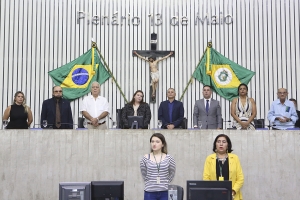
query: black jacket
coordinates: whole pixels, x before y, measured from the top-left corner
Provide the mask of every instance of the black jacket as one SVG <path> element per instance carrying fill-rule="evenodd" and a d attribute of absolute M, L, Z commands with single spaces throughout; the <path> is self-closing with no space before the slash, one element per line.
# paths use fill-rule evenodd
<path fill-rule="evenodd" d="M 149 104 L 145 103 L 141 104 L 140 104 L 139 108 L 138 106 L 137 115 L 139 116 L 143 116 L 144 118 L 144 125 L 143 129 L 148 129 L 148 124 L 150 124 L 151 116 L 151 112 Z M 133 106 L 132 104 L 126 104 L 124 108 L 122 110 L 122 121 L 124 125 L 124 128 L 131 128 L 131 125 L 128 124 L 128 117 L 126 116 L 132 116 L 134 115 L 134 111 Z"/>
<path fill-rule="evenodd" d="M 298 110 L 296 110 L 298 116 L 298 120 L 296 121 L 295 126 L 296 127 L 300 128 L 300 111 Z"/>
<path fill-rule="evenodd" d="M 47 100 L 46 100 L 43 102 L 41 115 L 40 123 L 42 126 L 43 120 L 47 120 L 48 124 L 47 128 L 48 127 L 54 127 L 52 128 L 56 129 L 55 123 L 56 115 L 56 102 L 55 98 L 51 98 Z M 60 129 L 73 129 L 73 124 L 72 113 L 69 101 L 65 99 L 61 99 L 59 103 L 60 108 L 60 112 L 61 124 L 62 122 Z"/>

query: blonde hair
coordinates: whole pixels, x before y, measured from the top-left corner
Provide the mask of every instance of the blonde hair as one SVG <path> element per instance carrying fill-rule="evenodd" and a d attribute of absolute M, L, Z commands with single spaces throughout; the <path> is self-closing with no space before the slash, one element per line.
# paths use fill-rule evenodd
<path fill-rule="evenodd" d="M 26 98 L 23 92 L 21 91 L 17 91 L 14 96 L 14 100 L 13 103 L 16 103 L 16 96 L 17 98 L 18 94 L 22 94 L 23 95 L 23 99 L 22 106 L 24 107 L 25 113 L 28 113 L 29 108 L 26 104 Z"/>

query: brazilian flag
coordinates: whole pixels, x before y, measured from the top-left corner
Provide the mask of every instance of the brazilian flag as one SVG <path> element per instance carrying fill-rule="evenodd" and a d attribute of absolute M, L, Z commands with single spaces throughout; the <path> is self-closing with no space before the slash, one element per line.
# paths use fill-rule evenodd
<path fill-rule="evenodd" d="M 193 77 L 205 85 L 209 85 L 213 90 L 221 96 L 230 101 L 234 98 L 238 96 L 238 92 L 237 89 L 240 84 L 243 83 L 247 85 L 255 74 L 256 73 L 245 68 L 230 60 L 218 52 L 214 49 L 212 47 L 208 46 L 205 53 L 202 58 L 202 59 L 193 74 Z"/>
<path fill-rule="evenodd" d="M 106 80 L 110 78 L 110 75 L 102 63 L 98 54 L 94 47 L 76 59 L 54 70 L 48 72 L 56 86 L 61 86 L 63 90 L 63 97 L 66 99 L 73 100 L 78 98 L 90 92 L 90 86 L 92 82 L 96 81 L 101 84 L 105 82 Z"/>

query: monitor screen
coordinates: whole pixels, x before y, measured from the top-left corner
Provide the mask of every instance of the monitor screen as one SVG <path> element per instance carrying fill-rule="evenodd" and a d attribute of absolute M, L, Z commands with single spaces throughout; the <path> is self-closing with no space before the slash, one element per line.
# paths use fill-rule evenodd
<path fill-rule="evenodd" d="M 128 123 L 129 127 L 137 129 L 139 128 L 143 128 L 144 127 L 143 124 L 143 120 L 144 120 L 143 116 L 128 116 Z M 137 127 L 134 125 L 132 124 L 135 123 L 133 124 L 137 123 L 138 125 L 138 127 Z"/>
<path fill-rule="evenodd" d="M 187 200 L 232 200 L 232 182 L 230 181 L 187 181 Z"/>
<path fill-rule="evenodd" d="M 91 184 L 91 192 L 92 200 L 104 200 L 114 198 L 112 199 L 117 198 L 120 200 L 124 200 L 124 181 L 92 181 Z"/>
<path fill-rule="evenodd" d="M 62 182 L 64 183 L 59 183 L 59 200 L 90 200 L 91 198 L 91 183 L 89 182 Z"/>

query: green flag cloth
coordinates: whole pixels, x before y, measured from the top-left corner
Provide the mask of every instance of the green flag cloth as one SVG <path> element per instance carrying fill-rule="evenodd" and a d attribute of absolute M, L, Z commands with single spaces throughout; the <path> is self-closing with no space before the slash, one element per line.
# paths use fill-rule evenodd
<path fill-rule="evenodd" d="M 209 85 L 215 92 L 226 99 L 231 101 L 234 98 L 238 96 L 237 88 L 241 83 L 248 84 L 253 76 L 255 75 L 255 72 L 249 70 L 245 68 L 230 60 L 221 54 L 211 47 L 207 47 L 206 51 L 199 64 L 193 74 L 193 77 L 205 85 Z"/>
<path fill-rule="evenodd" d="M 95 81 L 101 84 L 105 82 L 106 80 L 110 78 L 110 75 L 102 63 L 98 54 L 95 48 L 91 48 L 91 49 L 76 59 L 54 70 L 48 72 L 56 86 L 61 86 L 63 90 L 63 97 L 66 99 L 73 100 L 78 98 L 90 92 L 90 85 Z"/>

